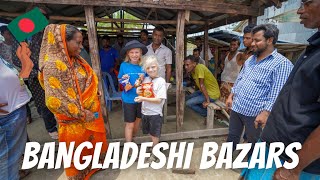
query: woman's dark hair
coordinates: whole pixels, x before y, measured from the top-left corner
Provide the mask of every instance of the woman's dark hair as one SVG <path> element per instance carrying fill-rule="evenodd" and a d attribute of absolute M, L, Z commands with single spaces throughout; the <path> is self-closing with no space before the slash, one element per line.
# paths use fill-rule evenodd
<path fill-rule="evenodd" d="M 78 32 L 82 33 L 81 32 L 81 31 L 74 26 L 72 25 L 66 25 L 66 40 L 69 41 L 73 39 L 75 34 Z"/>
<path fill-rule="evenodd" d="M 264 36 L 266 39 L 273 38 L 273 44 L 277 44 L 276 43 L 278 39 L 279 29 L 275 26 L 277 25 L 269 24 L 262 24 L 257 26 L 252 29 L 252 34 L 254 34 L 262 30 L 263 32 L 264 30 Z"/>

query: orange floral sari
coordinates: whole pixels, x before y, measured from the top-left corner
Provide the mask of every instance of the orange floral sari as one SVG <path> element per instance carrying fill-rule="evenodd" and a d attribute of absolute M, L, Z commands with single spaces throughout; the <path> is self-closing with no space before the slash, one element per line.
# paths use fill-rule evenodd
<path fill-rule="evenodd" d="M 98 95 L 98 78 L 91 68 L 83 58 L 79 57 L 69 57 L 66 42 L 66 25 L 57 25 L 51 24 L 46 27 L 39 57 L 39 65 L 41 72 L 39 75 L 39 81 L 45 91 L 46 106 L 54 113 L 59 125 L 59 142 L 66 142 L 68 148 L 71 142 L 75 142 L 75 148 L 85 141 L 91 142 L 95 148 L 96 142 L 103 142 L 100 159 L 102 161 L 108 147 L 102 114 L 100 108 L 100 103 Z M 65 169 L 68 179 L 89 179 L 92 174 L 99 169 L 91 169 L 90 165 L 85 169 L 80 171 L 76 169 L 72 162 L 71 167 Z M 84 148 L 81 154 L 80 163 L 83 163 L 82 156 L 93 155 L 94 149 L 90 149 Z M 95 118 L 86 118 L 88 114 L 94 114 Z"/>

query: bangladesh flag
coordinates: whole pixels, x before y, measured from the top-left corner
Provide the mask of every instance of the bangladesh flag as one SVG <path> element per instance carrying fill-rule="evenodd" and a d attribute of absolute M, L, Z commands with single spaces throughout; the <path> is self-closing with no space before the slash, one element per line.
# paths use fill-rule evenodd
<path fill-rule="evenodd" d="M 37 7 L 30 11 L 14 19 L 8 26 L 8 28 L 10 31 L 18 41 L 19 42 L 23 41 L 29 37 L 41 31 L 48 25 L 48 21 L 46 18 Z"/>

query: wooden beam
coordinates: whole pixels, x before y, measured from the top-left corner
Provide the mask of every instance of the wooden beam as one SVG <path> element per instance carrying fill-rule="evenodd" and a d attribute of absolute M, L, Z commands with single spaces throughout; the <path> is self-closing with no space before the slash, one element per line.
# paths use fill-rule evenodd
<path fill-rule="evenodd" d="M 208 23 L 206 23 L 204 31 L 204 45 L 203 49 L 204 48 L 203 50 L 204 54 L 204 58 L 206 66 L 208 66 L 209 62 L 208 63 L 209 59 L 208 52 L 208 46 L 209 48 L 208 43 L 208 29 L 209 31 L 208 27 Z"/>
<path fill-rule="evenodd" d="M 162 134 L 160 138 L 160 141 L 165 141 L 163 142 L 169 141 L 173 141 L 187 139 L 195 139 L 203 137 L 218 136 L 227 135 L 228 133 L 228 128 L 215 128 L 213 129 L 196 130 L 192 131 L 180 132 L 174 133 Z M 140 137 L 135 137 L 135 143 L 140 144 L 144 142 L 150 142 L 150 136 L 142 136 Z M 122 145 L 125 141 L 125 139 L 124 138 L 121 138 L 117 139 L 112 139 L 111 142 L 120 142 Z"/>
<path fill-rule="evenodd" d="M 108 27 L 97 27 L 98 32 L 100 30 L 113 30 L 126 31 L 135 30 L 140 32 L 141 29 L 133 28 L 124 28 Z M 164 28 L 165 32 L 176 32 L 176 29 L 174 28 Z M 82 28 L 87 28 L 87 26 L 76 26 Z M 148 31 L 153 31 L 153 29 L 145 29 Z"/>
<path fill-rule="evenodd" d="M 198 11 L 202 12 L 204 11 L 208 12 L 238 14 L 254 16 L 258 16 L 258 8 L 239 4 L 227 3 L 221 0 L 211 1 L 202 0 L 192 1 L 187 1 L 165 0 L 160 1 L 148 0 L 144 0 L 143 3 L 138 3 L 137 0 L 128 0 L 124 1 L 114 0 L 67 0 L 69 1 L 63 0 L 7 0 L 3 0 L 10 2 L 21 2 L 53 4 L 62 4 L 79 5 L 83 6 L 84 5 L 100 6 L 125 7 L 148 8 L 172 9 Z"/>
<path fill-rule="evenodd" d="M 192 11 L 192 13 L 193 13 L 199 16 L 199 17 L 204 18 L 206 16 L 204 14 L 198 11 Z"/>
<path fill-rule="evenodd" d="M 177 114 L 176 128 L 177 132 L 181 131 L 182 129 L 184 113 L 184 107 L 185 99 L 182 81 L 183 83 L 183 75 L 184 55 L 184 39 L 185 19 L 185 11 L 180 10 L 178 13 L 177 23 L 176 36 L 176 59 L 175 63 L 176 67 L 176 116 Z"/>
<path fill-rule="evenodd" d="M 92 62 L 92 67 L 96 74 L 97 74 L 98 80 L 100 82 L 102 82 L 101 75 L 99 52 L 97 40 L 97 35 L 95 23 L 94 18 L 94 13 L 93 6 L 85 6 L 84 9 L 85 9 L 86 21 L 88 28 L 88 37 L 90 49 L 90 54 Z M 100 103 L 101 109 L 104 119 L 106 129 L 108 137 L 111 137 L 111 133 L 110 126 L 108 119 L 108 115 L 102 86 L 102 83 L 98 83 L 98 88 L 102 95 L 100 97 Z"/>
<path fill-rule="evenodd" d="M 148 13 L 145 19 L 146 20 L 148 20 L 150 16 L 154 9 L 155 8 L 151 8 Z"/>
<path fill-rule="evenodd" d="M 93 19 L 97 22 L 124 22 L 141 24 L 145 23 L 156 24 L 162 24 L 169 25 L 167 24 L 176 25 L 177 21 L 175 20 L 140 20 L 122 19 L 113 19 L 99 18 L 95 18 Z M 71 21 L 79 21 L 84 22 L 86 21 L 85 17 L 75 17 L 57 16 L 50 16 L 50 20 L 58 20 L 66 22 Z M 16 17 L 22 14 L 20 13 L 16 13 L 0 12 L 0 16 L 3 17 Z M 203 25 L 206 23 L 203 21 L 189 21 L 188 24 L 198 24 Z"/>

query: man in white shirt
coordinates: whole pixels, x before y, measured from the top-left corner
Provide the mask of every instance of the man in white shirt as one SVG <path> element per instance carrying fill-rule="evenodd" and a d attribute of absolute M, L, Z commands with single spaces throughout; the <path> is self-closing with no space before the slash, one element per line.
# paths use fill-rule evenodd
<path fill-rule="evenodd" d="M 172 68 L 171 70 L 172 58 L 172 52 L 169 48 L 162 44 L 163 39 L 165 34 L 164 29 L 160 26 L 158 26 L 154 28 L 152 36 L 152 40 L 153 42 L 149 45 L 147 47 L 148 51 L 146 55 L 155 55 L 157 58 L 159 65 L 159 76 L 163 78 L 168 82 L 170 81 L 171 74 Z"/>

